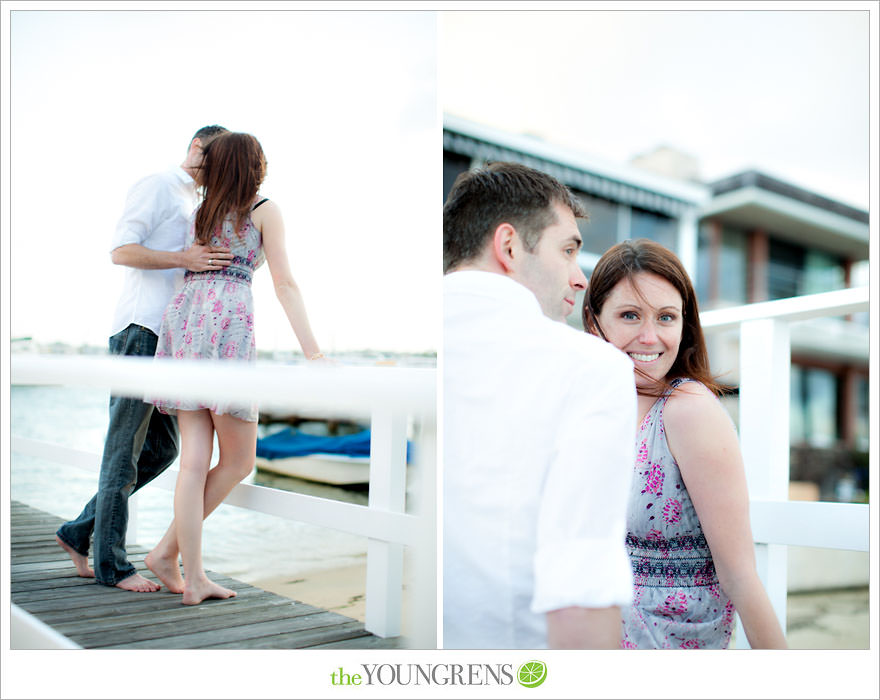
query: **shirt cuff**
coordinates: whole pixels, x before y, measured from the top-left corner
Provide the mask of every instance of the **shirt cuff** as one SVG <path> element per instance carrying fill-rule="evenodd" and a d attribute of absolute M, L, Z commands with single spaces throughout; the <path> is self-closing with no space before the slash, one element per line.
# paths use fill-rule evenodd
<path fill-rule="evenodd" d="M 586 607 L 590 608 L 631 605 L 633 595 L 633 579 L 631 565 L 623 542 L 591 539 L 574 539 L 543 546 L 537 552 L 534 559 L 535 571 L 535 586 L 531 609 L 535 613 L 544 613 L 568 607 Z"/>
<path fill-rule="evenodd" d="M 122 231 L 118 231 L 114 237 L 110 250 L 114 250 L 125 245 L 134 244 L 143 245 L 144 236 L 134 231 L 128 230 L 124 230 Z"/>

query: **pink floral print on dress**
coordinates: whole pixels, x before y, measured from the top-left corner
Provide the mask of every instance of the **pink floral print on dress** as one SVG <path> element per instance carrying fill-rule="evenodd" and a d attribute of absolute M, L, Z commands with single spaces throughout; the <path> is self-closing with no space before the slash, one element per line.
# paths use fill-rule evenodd
<path fill-rule="evenodd" d="M 626 545 L 632 566 L 634 585 L 633 604 L 622 608 L 624 648 L 719 649 L 728 647 L 732 630 L 734 611 L 729 599 L 720 587 L 709 547 L 677 464 L 669 449 L 662 419 L 668 393 L 656 401 L 641 422 L 635 441 L 635 460 L 628 508 Z M 685 380 L 672 381 L 672 391 Z"/>
<path fill-rule="evenodd" d="M 249 218 L 242 224 L 240 236 L 235 233 L 229 218 L 210 240 L 210 246 L 229 248 L 233 257 L 230 265 L 224 269 L 197 273 L 186 271 L 183 285 L 165 311 L 156 352 L 156 357 L 251 362 L 256 360 L 256 346 L 254 334 L 252 280 L 254 272 L 265 260 L 260 233 Z M 161 411 L 172 413 L 177 409 L 186 410 L 209 408 L 216 413 L 230 414 L 244 420 L 255 421 L 257 417 L 256 406 L 214 402 L 206 406 L 203 402 L 169 400 L 147 397 Z M 194 241 L 194 232 L 191 226 L 185 245 L 189 247 Z"/>
<path fill-rule="evenodd" d="M 658 464 L 651 464 L 649 472 L 646 479 L 646 491 L 655 495 L 660 496 L 662 495 L 662 489 L 665 476 L 662 467 Z"/>

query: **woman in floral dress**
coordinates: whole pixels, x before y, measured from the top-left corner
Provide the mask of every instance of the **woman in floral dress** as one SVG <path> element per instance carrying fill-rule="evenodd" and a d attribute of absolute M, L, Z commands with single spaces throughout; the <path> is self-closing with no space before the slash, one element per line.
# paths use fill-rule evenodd
<path fill-rule="evenodd" d="M 197 242 L 231 250 L 232 258 L 230 266 L 214 265 L 208 272 L 186 272 L 183 286 L 165 309 L 155 357 L 255 362 L 254 315 L 251 281 L 254 271 L 266 260 L 277 295 L 306 357 L 315 361 L 323 357 L 311 330 L 302 297 L 292 276 L 286 253 L 283 221 L 278 206 L 257 194 L 266 172 L 266 161 L 260 144 L 252 135 L 232 132 L 221 135 L 205 147 L 203 162 L 196 177 L 205 197 L 195 213 L 187 245 Z M 161 412 L 177 415 L 181 439 L 180 470 L 174 494 L 174 519 L 159 544 L 146 556 L 145 563 L 172 592 L 183 593 L 183 604 L 195 605 L 207 598 L 229 598 L 236 593 L 209 580 L 204 571 L 201 554 L 202 521 L 255 466 L 257 406 L 220 402 L 209 403 L 149 398 Z M 219 462 L 210 468 L 215 431 L 219 446 Z M 182 556 L 185 578 L 179 573 L 178 554 Z"/>
<path fill-rule="evenodd" d="M 633 605 L 623 610 L 623 648 L 728 648 L 736 610 L 752 648 L 786 648 L 783 632 L 756 571 L 745 473 L 734 425 L 718 399 L 721 391 L 711 376 L 694 290 L 686 271 L 673 253 L 653 241 L 641 239 L 620 244 L 605 253 L 595 267 L 584 299 L 584 326 L 628 354 L 634 363 L 640 421 L 636 439 L 637 455 L 627 516 L 627 544 L 635 581 Z"/>

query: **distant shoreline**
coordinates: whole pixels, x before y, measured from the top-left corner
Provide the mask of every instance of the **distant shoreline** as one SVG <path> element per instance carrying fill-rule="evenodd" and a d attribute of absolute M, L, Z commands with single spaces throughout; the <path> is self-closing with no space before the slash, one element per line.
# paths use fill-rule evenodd
<path fill-rule="evenodd" d="M 343 363 L 360 365 L 391 364 L 407 367 L 437 367 L 437 350 L 426 350 L 422 352 L 402 352 L 386 350 L 362 349 L 335 352 L 327 351 L 328 355 Z M 107 347 L 88 344 L 72 344 L 60 341 L 48 342 L 36 341 L 29 337 L 11 338 L 10 345 L 12 354 L 81 355 L 85 356 L 108 355 Z M 296 363 L 306 360 L 301 353 L 288 350 L 276 351 L 257 349 L 257 361 L 288 363 Z"/>

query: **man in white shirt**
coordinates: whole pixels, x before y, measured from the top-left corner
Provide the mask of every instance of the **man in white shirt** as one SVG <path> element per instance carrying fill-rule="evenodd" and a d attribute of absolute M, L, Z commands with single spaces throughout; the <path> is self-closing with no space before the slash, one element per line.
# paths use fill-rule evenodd
<path fill-rule="evenodd" d="M 109 344 L 111 355 L 154 356 L 163 312 L 185 270 L 198 271 L 217 270 L 229 265 L 232 256 L 229 250 L 197 245 L 184 249 L 190 216 L 196 205 L 195 175 L 202 162 L 202 148 L 227 129 L 216 125 L 200 128 L 191 140 L 184 162 L 177 168 L 143 178 L 129 190 L 123 214 L 118 223 L 111 250 L 112 263 L 126 266 L 123 290 L 114 315 Z M 110 419 L 104 448 L 98 490 L 77 518 L 62 525 L 56 533 L 56 541 L 70 555 L 80 576 L 95 577 L 99 583 L 137 592 L 156 592 L 161 586 L 137 573 L 125 551 L 129 496 L 161 473 L 175 460 L 179 449 L 179 436 L 175 417 L 162 414 L 140 398 L 110 396 Z M 88 565 L 89 540 L 94 532 L 94 570 Z"/>
<path fill-rule="evenodd" d="M 582 242 L 575 218 L 586 216 L 581 204 L 564 185 L 544 173 L 513 163 L 499 163 L 460 175 L 444 206 L 443 500 L 444 648 L 617 648 L 621 638 L 620 606 L 632 603 L 632 574 L 625 547 L 625 513 L 634 458 L 636 399 L 631 360 L 607 343 L 563 323 L 587 282 L 576 261 Z"/>

